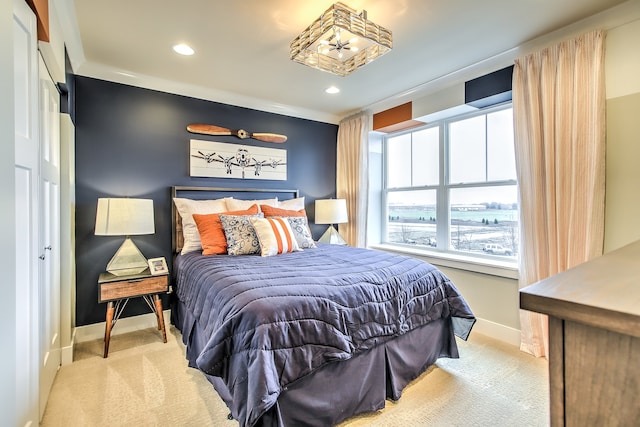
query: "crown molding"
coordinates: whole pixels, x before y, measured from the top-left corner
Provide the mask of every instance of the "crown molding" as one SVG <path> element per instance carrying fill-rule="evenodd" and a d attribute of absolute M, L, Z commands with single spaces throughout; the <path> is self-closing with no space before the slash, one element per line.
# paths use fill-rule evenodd
<path fill-rule="evenodd" d="M 85 61 L 79 68 L 76 74 L 84 76 L 154 90 L 241 107 L 293 117 L 333 124 L 337 124 L 342 117 L 333 114 L 276 103 L 271 101 L 203 87 L 154 77 L 89 61 Z"/>

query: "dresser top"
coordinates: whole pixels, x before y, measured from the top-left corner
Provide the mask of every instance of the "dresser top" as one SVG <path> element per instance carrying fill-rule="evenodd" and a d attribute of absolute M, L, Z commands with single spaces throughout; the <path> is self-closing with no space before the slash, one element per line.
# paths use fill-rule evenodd
<path fill-rule="evenodd" d="M 520 306 L 524 309 L 549 315 L 563 319 L 576 321 L 635 336 L 640 336 L 640 240 L 633 243 L 526 287 L 520 290 Z"/>

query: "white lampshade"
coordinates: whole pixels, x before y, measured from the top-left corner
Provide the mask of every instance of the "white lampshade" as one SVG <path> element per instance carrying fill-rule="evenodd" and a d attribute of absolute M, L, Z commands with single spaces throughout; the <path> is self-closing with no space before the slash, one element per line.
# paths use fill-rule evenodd
<path fill-rule="evenodd" d="M 95 235 L 112 236 L 124 235 L 126 238 L 107 266 L 107 271 L 116 276 L 125 276 L 139 274 L 147 269 L 147 260 L 129 237 L 133 235 L 154 234 L 155 230 L 154 221 L 153 200 L 147 199 L 113 198 L 100 198 L 97 205 Z"/>
<path fill-rule="evenodd" d="M 129 236 L 134 235 L 155 234 L 153 204 L 153 200 L 149 199 L 115 198 L 99 198 L 97 208 L 95 230 L 95 235 L 106 235 L 108 236 L 121 235 Z"/>
<path fill-rule="evenodd" d="M 346 199 L 324 199 L 315 201 L 315 224 L 331 224 L 348 223 L 348 216 L 346 203 Z"/>
<path fill-rule="evenodd" d="M 346 241 L 340 236 L 338 232 L 333 226 L 333 224 L 345 223 L 348 222 L 348 215 L 345 199 L 323 199 L 315 201 L 315 224 L 332 224 L 318 241 L 324 243 L 345 245 Z"/>

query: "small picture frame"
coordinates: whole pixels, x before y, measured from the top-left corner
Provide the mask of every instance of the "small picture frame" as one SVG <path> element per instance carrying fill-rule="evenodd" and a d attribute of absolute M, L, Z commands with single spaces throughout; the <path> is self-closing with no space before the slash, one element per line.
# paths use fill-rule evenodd
<path fill-rule="evenodd" d="M 164 257 L 160 257 L 156 258 L 148 259 L 149 269 L 152 275 L 157 275 L 168 274 L 168 267 L 166 261 Z"/>

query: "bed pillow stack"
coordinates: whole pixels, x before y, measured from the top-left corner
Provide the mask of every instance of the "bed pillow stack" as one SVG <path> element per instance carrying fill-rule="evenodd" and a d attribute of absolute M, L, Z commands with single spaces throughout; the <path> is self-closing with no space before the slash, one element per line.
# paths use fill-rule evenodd
<path fill-rule="evenodd" d="M 269 256 L 316 247 L 311 234 L 304 205 L 305 197 L 281 201 L 276 198 L 256 200 L 241 200 L 227 197 L 213 200 L 197 200 L 182 198 L 173 198 L 176 208 L 181 218 L 183 242 L 181 254 L 202 250 L 202 255 L 215 255 L 228 254 L 232 255 L 259 254 Z"/>

